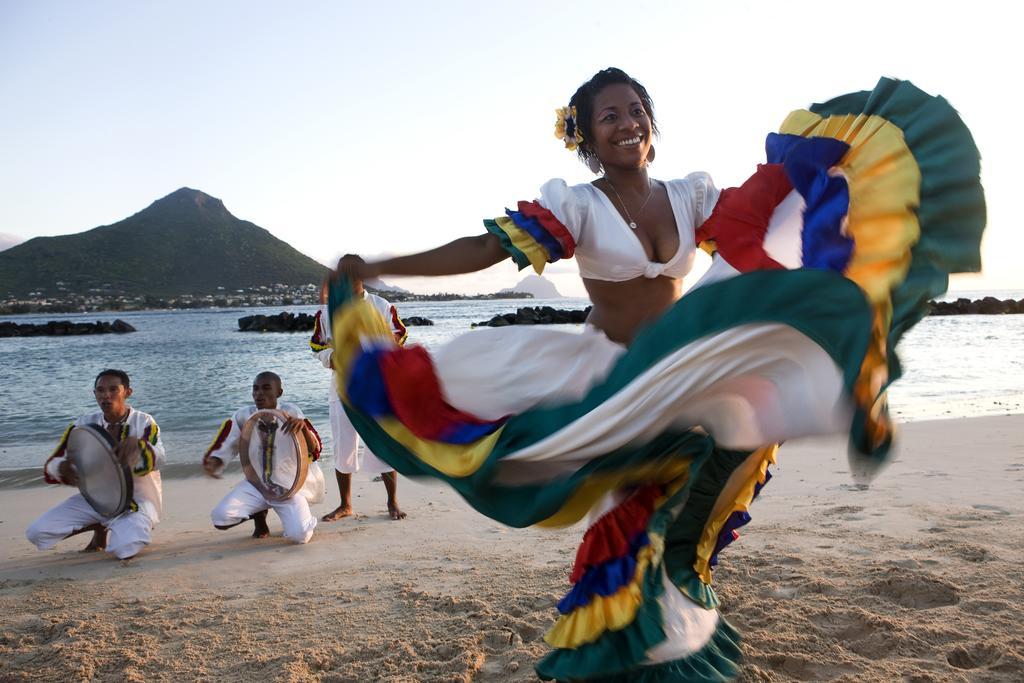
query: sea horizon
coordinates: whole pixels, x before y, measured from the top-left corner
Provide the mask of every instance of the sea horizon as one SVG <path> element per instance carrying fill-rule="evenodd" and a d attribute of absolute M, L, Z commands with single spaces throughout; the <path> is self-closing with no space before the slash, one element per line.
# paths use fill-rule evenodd
<path fill-rule="evenodd" d="M 67 314 L 28 314 L 0 317 L 25 322 L 56 320 L 95 320 L 97 316 L 121 318 L 138 329 L 131 334 L 66 337 L 20 337 L 0 339 L 0 363 L 19 370 L 0 387 L 0 398 L 5 406 L 18 406 L 17 414 L 7 409 L 0 418 L 0 488 L 38 480 L 41 467 L 70 420 L 96 410 L 90 382 L 103 367 L 122 367 L 130 373 L 135 393 L 131 402 L 136 409 L 153 414 L 160 424 L 169 456 L 164 476 L 188 476 L 189 467 L 196 467 L 219 424 L 238 408 L 251 402 L 249 387 L 256 372 L 269 368 L 284 377 L 285 393 L 282 399 L 299 405 L 318 429 L 330 454 L 330 434 L 327 405 L 330 375 L 313 357 L 308 346 L 308 333 L 239 333 L 237 319 L 249 315 L 314 312 L 315 305 L 111 312 L 114 316 L 94 312 Z M 899 422 L 1024 413 L 1024 402 L 1019 391 L 1024 365 L 1014 350 L 1024 335 L 1024 315 L 928 316 L 906 335 L 898 349 L 906 375 L 889 390 L 890 409 Z M 402 317 L 420 316 L 433 320 L 435 325 L 409 327 L 409 341 L 431 348 L 471 329 L 471 324 L 526 306 L 546 306 L 576 311 L 590 304 L 589 299 L 568 297 L 556 299 L 514 299 L 404 302 L 398 305 Z M 1024 290 L 976 290 L 946 294 L 945 299 L 1024 296 Z M 964 353 L 964 349 L 984 347 L 982 354 Z M 568 332 L 583 329 L 578 325 L 562 325 Z"/>

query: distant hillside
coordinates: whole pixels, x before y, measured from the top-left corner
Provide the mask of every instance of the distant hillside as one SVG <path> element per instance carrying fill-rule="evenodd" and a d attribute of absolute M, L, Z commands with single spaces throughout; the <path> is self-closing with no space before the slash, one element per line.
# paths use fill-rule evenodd
<path fill-rule="evenodd" d="M 411 292 L 403 288 L 386 282 L 378 278 L 367 280 L 363 283 L 370 288 L 382 292 L 396 292 L 402 294 L 411 294 Z"/>
<path fill-rule="evenodd" d="M 563 298 L 553 283 L 541 276 L 534 274 L 530 274 L 525 277 L 517 284 L 513 287 L 501 290 L 501 293 L 512 292 L 525 292 L 533 295 L 534 298 L 540 299 Z"/>
<path fill-rule="evenodd" d="M 0 252 L 14 246 L 23 241 L 23 239 L 15 235 L 4 233 L 0 233 Z"/>
<path fill-rule="evenodd" d="M 327 268 L 253 223 L 235 218 L 220 200 L 199 191 L 183 187 L 123 221 L 72 235 L 34 238 L 0 252 L 0 296 L 23 296 L 33 291 L 52 298 L 63 292 L 82 293 L 92 291 L 160 296 L 215 293 L 221 287 L 228 290 L 279 283 L 293 285 L 320 282 Z"/>

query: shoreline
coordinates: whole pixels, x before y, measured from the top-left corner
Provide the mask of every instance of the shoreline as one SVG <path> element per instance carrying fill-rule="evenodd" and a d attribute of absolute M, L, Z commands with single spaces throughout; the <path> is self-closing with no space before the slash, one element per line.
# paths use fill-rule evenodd
<path fill-rule="evenodd" d="M 38 463 L 27 467 L 0 467 L 0 491 L 26 489 L 53 486 L 44 482 L 42 472 L 43 464 L 48 456 L 48 451 Z M 907 426 L 961 420 L 997 419 L 1019 417 L 1024 420 L 1024 412 L 1011 412 L 1002 414 L 915 418 L 911 417 L 897 417 L 897 429 L 901 430 Z M 168 462 L 160 471 L 163 482 L 207 477 L 201 469 L 200 459 L 186 462 Z M 331 481 L 330 475 L 333 470 L 333 457 L 325 453 L 318 462 L 329 482 Z M 227 465 L 224 477 L 241 476 L 241 469 L 237 459 Z M 204 444 L 212 430 L 202 430 L 193 433 Z M 324 453 L 330 450 L 329 442 L 325 441 Z M 321 436 L 330 437 L 329 429 L 325 429 Z M 44 445 L 43 451 L 52 446 L 48 443 Z M 169 434 L 174 437 L 175 431 Z"/>
<path fill-rule="evenodd" d="M 310 544 L 298 547 L 282 540 L 276 515 L 270 514 L 271 538 L 254 540 L 247 525 L 223 532 L 211 528 L 208 513 L 239 476 L 165 485 L 165 518 L 155 530 L 153 544 L 126 565 L 99 554 L 80 554 L 84 536 L 64 541 L 54 551 L 38 552 L 23 539 L 28 523 L 71 491 L 60 486 L 6 490 L 0 520 L 0 609 L 5 614 L 0 643 L 0 680 L 132 680 L 453 681 L 533 681 L 532 664 L 547 650 L 540 638 L 555 619 L 554 604 L 568 588 L 567 575 L 583 529 L 510 529 L 474 513 L 453 491 L 437 482 L 400 479 L 399 499 L 410 518 L 398 523 L 386 519 L 384 486 L 359 473 L 353 481 L 354 518 L 318 526 Z M 784 444 L 772 479 L 751 508 L 753 520 L 722 556 L 714 577 L 726 617 L 742 631 L 745 662 L 739 681 L 844 680 L 1021 680 L 1024 670 L 1024 498 L 1024 414 L 903 424 L 894 461 L 867 489 L 854 485 L 847 471 L 845 438 L 804 439 Z M 313 511 L 322 515 L 337 504 L 337 490 L 329 480 L 327 499 Z"/>

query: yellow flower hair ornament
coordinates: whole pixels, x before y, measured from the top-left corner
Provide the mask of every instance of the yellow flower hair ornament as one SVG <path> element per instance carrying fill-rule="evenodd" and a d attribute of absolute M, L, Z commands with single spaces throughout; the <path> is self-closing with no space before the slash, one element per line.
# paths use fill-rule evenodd
<path fill-rule="evenodd" d="M 576 120 L 576 106 L 568 106 L 556 109 L 555 137 L 563 141 L 566 148 L 571 151 L 575 151 L 580 143 L 582 143 L 584 139 Z"/>

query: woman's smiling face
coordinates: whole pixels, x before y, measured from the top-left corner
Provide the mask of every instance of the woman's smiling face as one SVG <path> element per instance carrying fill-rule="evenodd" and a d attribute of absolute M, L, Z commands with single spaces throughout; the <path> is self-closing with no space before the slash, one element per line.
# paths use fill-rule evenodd
<path fill-rule="evenodd" d="M 629 84 L 617 83 L 606 86 L 595 96 L 591 129 L 592 135 L 591 148 L 605 168 L 611 167 L 638 168 L 645 164 L 651 144 L 652 124 L 639 95 Z"/>

